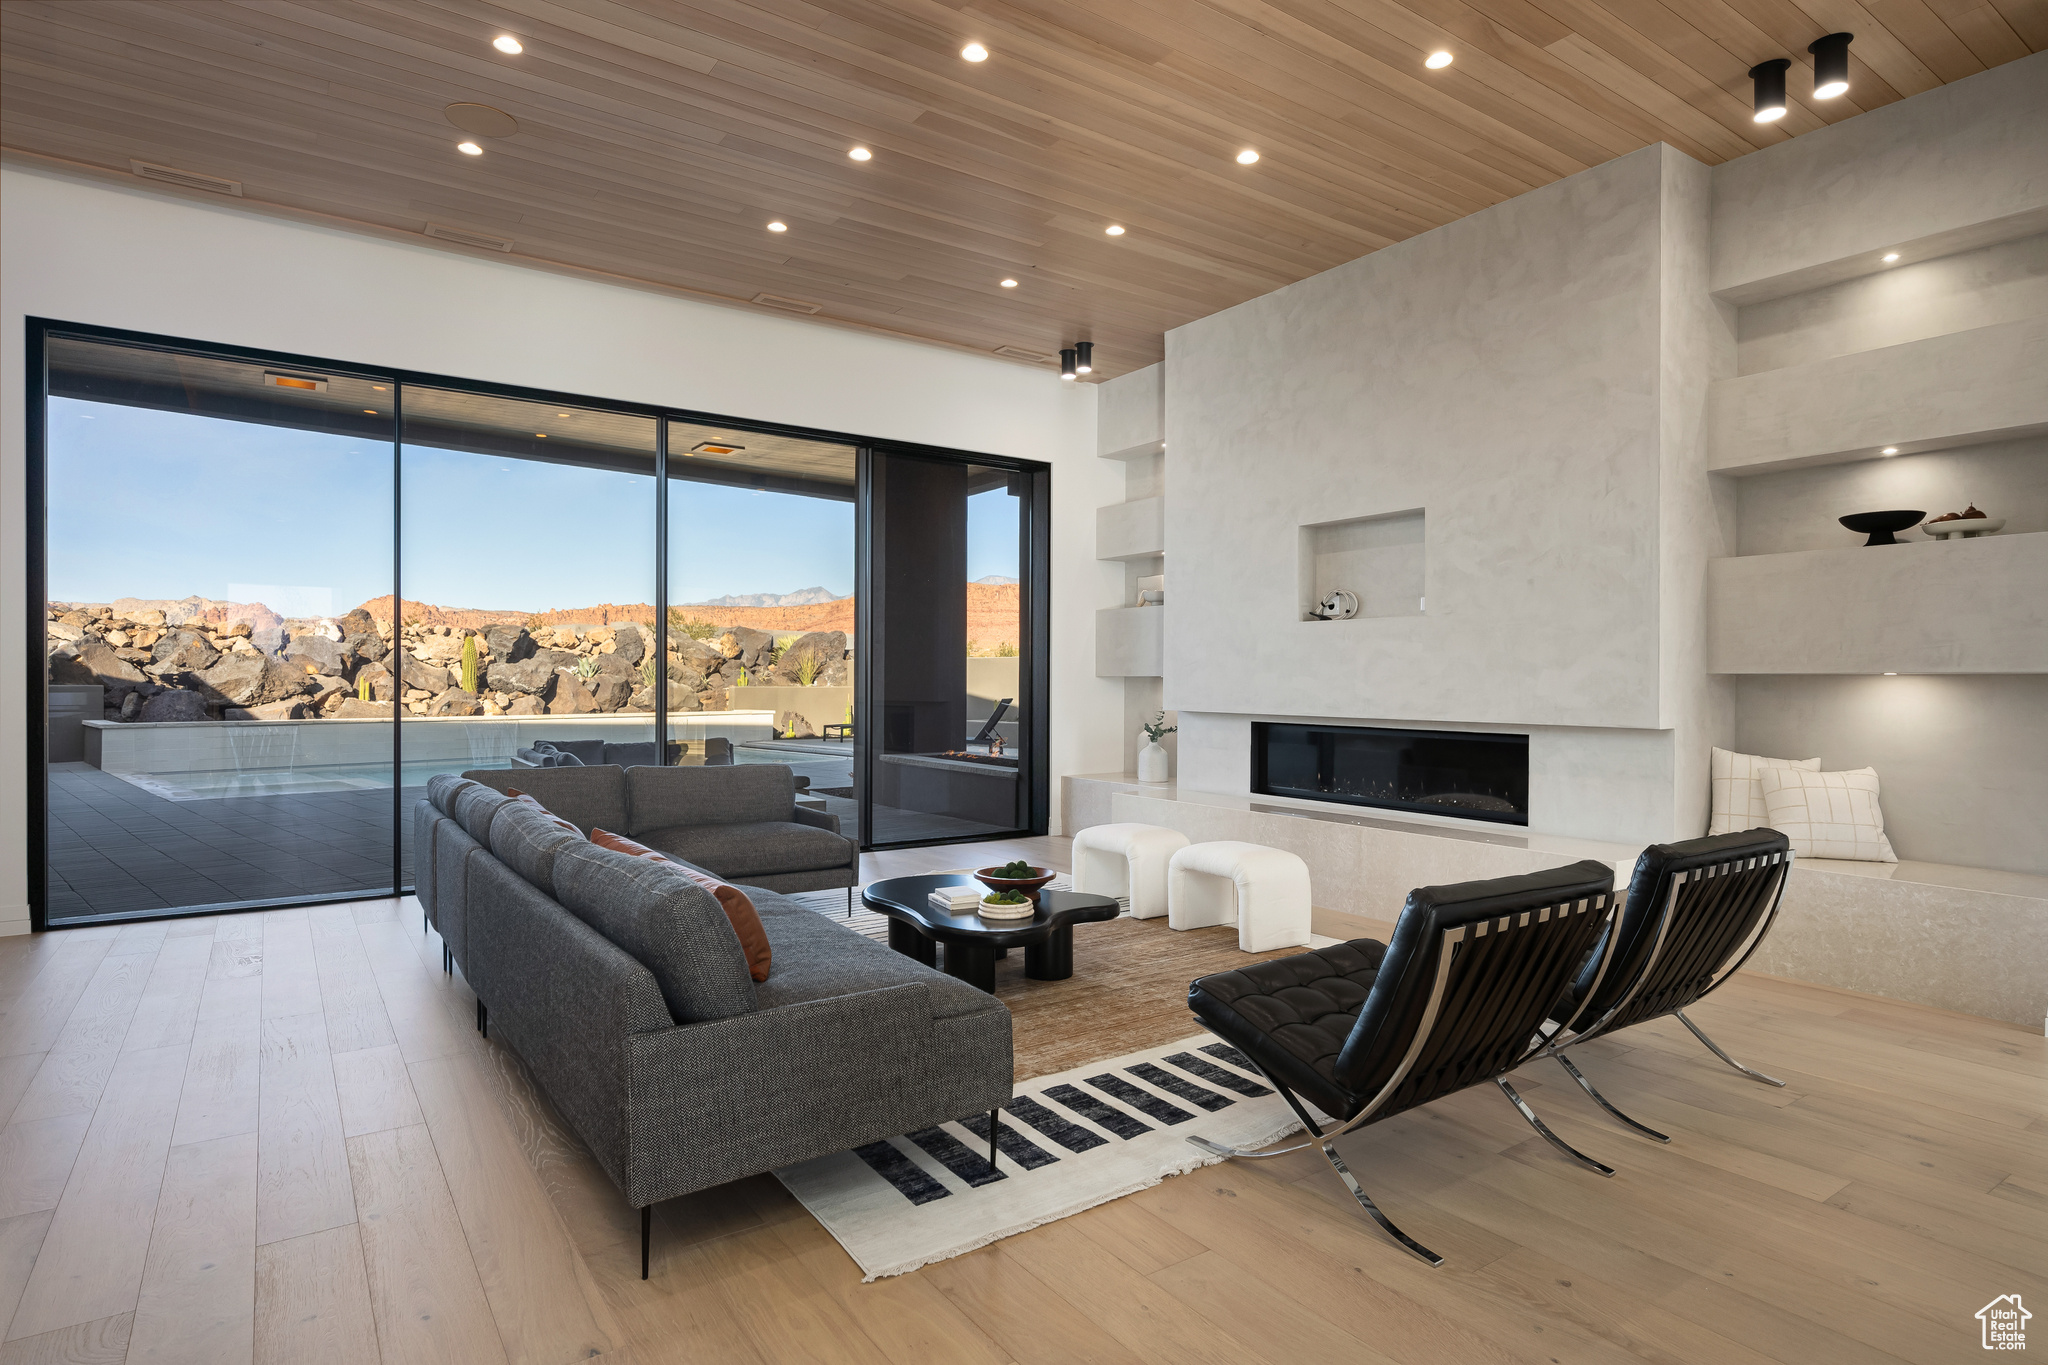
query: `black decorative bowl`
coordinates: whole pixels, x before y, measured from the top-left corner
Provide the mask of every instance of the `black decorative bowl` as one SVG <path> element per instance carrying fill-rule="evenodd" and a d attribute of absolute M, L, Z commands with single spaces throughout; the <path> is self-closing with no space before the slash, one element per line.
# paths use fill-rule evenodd
<path fill-rule="evenodd" d="M 1848 515 L 1838 518 L 1841 525 L 1854 532 L 1867 534 L 1866 546 L 1888 545 L 1897 544 L 1894 533 L 1908 529 L 1921 523 L 1927 514 L 1923 511 L 1893 510 Z"/>

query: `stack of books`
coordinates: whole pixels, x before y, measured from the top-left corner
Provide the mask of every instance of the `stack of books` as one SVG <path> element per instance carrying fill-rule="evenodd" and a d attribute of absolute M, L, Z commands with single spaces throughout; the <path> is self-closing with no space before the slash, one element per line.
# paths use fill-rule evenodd
<path fill-rule="evenodd" d="M 936 909 L 949 914 L 971 913 L 977 909 L 986 890 L 978 884 L 939 887 L 929 894 L 929 903 Z"/>

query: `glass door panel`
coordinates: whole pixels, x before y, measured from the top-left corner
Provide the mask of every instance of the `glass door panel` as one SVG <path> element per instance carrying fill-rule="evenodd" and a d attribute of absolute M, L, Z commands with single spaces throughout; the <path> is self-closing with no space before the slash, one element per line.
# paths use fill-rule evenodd
<path fill-rule="evenodd" d="M 838 815 L 843 833 L 859 838 L 854 779 L 854 618 L 856 449 L 850 445 L 672 420 L 668 438 L 668 650 L 666 717 L 673 752 L 680 763 L 787 763 L 799 779 L 801 803 Z"/>
<path fill-rule="evenodd" d="M 384 610 L 396 623 L 395 667 L 373 680 L 378 700 L 396 704 L 403 733 L 406 808 L 435 773 L 516 766 L 543 743 L 575 755 L 581 763 L 655 764 L 655 418 L 408 384 L 402 392 L 400 603 Z M 411 822 L 399 825 L 409 881 Z"/>
<path fill-rule="evenodd" d="M 392 583 L 393 381 L 321 368 L 262 364 L 55 336 L 48 341 L 45 657 L 49 689 L 47 920 L 50 925 L 393 890 L 393 732 L 389 711 L 355 706 L 356 678 L 390 650 L 369 608 L 388 599 Z"/>
<path fill-rule="evenodd" d="M 882 846 L 1009 834 L 1031 826 L 1035 766 L 1030 667 L 1033 650 L 1023 595 L 1031 497 L 1031 476 L 993 467 L 878 452 L 870 458 L 868 577 L 876 601 L 868 618 L 871 701 L 865 712 L 871 733 L 865 746 L 868 844 Z"/>

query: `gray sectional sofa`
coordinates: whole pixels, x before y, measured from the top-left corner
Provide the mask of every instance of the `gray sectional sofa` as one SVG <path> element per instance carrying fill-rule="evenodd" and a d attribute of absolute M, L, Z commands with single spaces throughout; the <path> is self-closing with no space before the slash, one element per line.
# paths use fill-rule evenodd
<path fill-rule="evenodd" d="M 433 778 L 414 812 L 417 893 L 479 1001 L 479 1023 L 522 1058 L 536 1082 L 642 1217 L 642 1273 L 646 1277 L 651 1206 L 659 1201 L 825 1154 L 994 1109 L 1012 1095 L 1011 1018 L 997 999 L 874 942 L 758 884 L 746 885 L 773 949 L 772 971 L 757 985 L 724 911 L 702 887 L 655 862 L 602 849 L 479 781 L 445 775 Z M 598 777 L 604 769 L 521 770 L 518 777 Z M 547 804 L 586 829 L 563 789 Z M 645 781 L 633 789 L 651 803 L 660 787 Z"/>

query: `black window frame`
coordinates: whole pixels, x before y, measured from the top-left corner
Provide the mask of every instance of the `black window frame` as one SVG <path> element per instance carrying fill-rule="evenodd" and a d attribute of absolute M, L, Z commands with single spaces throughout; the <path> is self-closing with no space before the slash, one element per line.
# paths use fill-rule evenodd
<path fill-rule="evenodd" d="M 867 473 L 873 456 L 893 454 L 1008 469 L 1028 477 L 1027 523 L 1020 547 L 1020 629 L 1029 665 L 1022 719 L 1030 770 L 1025 827 L 951 839 L 872 845 L 863 826 L 860 842 L 862 852 L 1044 835 L 1049 826 L 1051 464 L 1043 461 L 916 443 L 657 404 L 641 403 L 435 373 L 31 316 L 26 318 L 24 517 L 26 664 L 25 688 L 28 898 L 32 931 L 385 899 L 414 893 L 403 879 L 403 718 L 393 715 L 393 883 L 390 889 L 219 904 L 49 923 L 48 605 L 48 343 L 57 337 L 278 367 L 333 371 L 391 380 L 393 387 L 393 592 L 401 594 L 403 400 L 408 385 L 653 418 L 656 425 L 655 487 L 655 657 L 665 657 L 667 630 L 668 431 L 672 420 L 851 446 L 856 454 L 855 672 L 856 746 L 868 743 L 868 615 L 877 605 L 870 596 Z M 661 688 L 652 718 L 659 741 L 667 737 L 666 688 Z"/>

